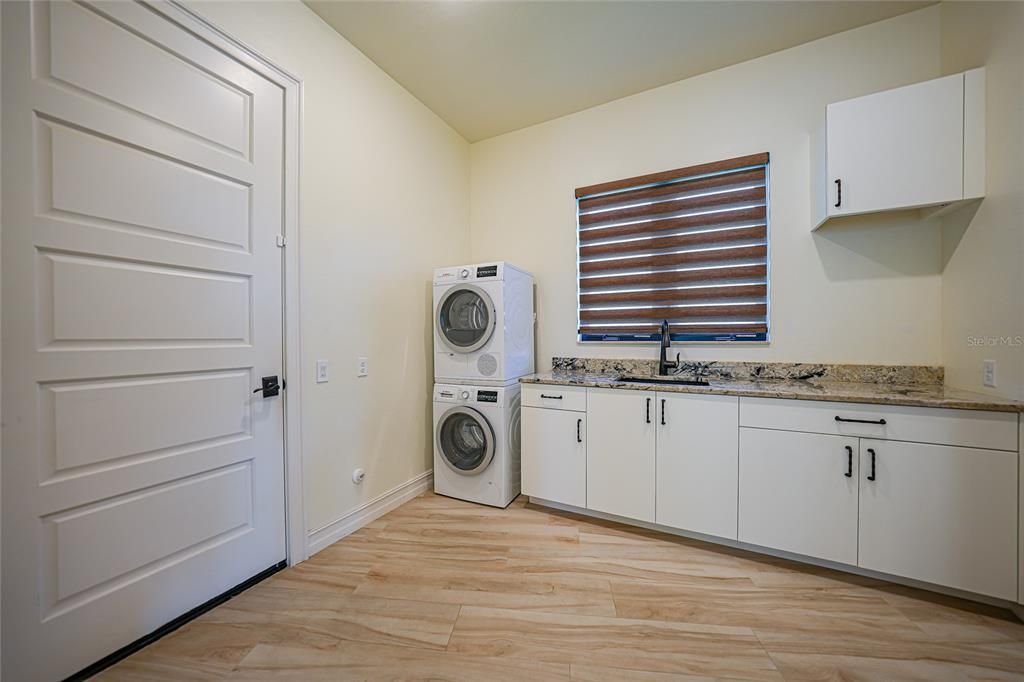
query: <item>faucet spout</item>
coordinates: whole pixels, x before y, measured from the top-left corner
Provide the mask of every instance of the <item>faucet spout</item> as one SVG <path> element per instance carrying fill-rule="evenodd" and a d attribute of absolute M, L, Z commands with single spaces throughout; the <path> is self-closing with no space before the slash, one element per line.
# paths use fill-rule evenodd
<path fill-rule="evenodd" d="M 674 361 L 668 360 L 668 355 L 671 343 L 671 335 L 670 326 L 667 320 L 663 320 L 660 330 L 661 336 L 659 360 L 658 375 L 664 375 L 668 374 L 668 370 L 678 368 L 680 363 L 679 359 L 680 355 L 678 352 Z"/>

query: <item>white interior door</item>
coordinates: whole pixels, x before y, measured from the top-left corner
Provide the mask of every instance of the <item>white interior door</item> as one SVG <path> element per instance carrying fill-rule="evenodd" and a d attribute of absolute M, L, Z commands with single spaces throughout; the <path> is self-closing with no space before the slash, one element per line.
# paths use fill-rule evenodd
<path fill-rule="evenodd" d="M 281 88 L 173 20 L 174 12 L 135 3 L 3 3 L 3 226 L 2 239 L 3 409 L 3 674 L 9 680 L 54 680 L 75 672 L 285 558 L 282 398 L 253 395 L 261 376 L 282 374 L 282 257 L 275 238 L 282 231 L 283 95 Z"/>

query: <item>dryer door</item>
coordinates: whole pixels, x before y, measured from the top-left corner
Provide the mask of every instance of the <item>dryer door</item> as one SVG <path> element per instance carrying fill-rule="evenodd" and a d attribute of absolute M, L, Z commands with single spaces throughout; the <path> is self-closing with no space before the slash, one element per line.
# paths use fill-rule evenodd
<path fill-rule="evenodd" d="M 445 293 L 438 303 L 436 313 L 435 322 L 440 339 L 453 351 L 464 353 L 475 351 L 484 345 L 493 334 L 496 324 L 496 309 L 490 296 L 481 288 L 470 284 L 454 285 Z"/>
<path fill-rule="evenodd" d="M 493 430 L 484 416 L 474 409 L 459 405 L 447 411 L 438 422 L 436 432 L 436 445 L 443 460 L 454 472 L 464 475 L 470 475 L 478 473 L 486 468 L 493 458 L 495 449 L 495 438 Z"/>

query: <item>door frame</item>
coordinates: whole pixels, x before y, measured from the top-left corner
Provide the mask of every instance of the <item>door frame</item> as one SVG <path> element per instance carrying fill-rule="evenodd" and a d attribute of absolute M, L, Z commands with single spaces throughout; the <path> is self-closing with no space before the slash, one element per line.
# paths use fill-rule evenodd
<path fill-rule="evenodd" d="M 284 461 L 286 556 L 288 566 L 299 563 L 308 557 L 307 531 L 305 517 L 305 489 L 303 473 L 300 400 L 301 386 L 301 356 L 299 276 L 299 229 L 300 225 L 299 184 L 303 81 L 229 34 L 177 0 L 157 0 L 147 4 L 154 10 L 206 40 L 282 88 L 284 100 L 283 207 L 283 273 L 282 292 L 283 376 L 286 386 L 282 395 L 284 403 Z"/>

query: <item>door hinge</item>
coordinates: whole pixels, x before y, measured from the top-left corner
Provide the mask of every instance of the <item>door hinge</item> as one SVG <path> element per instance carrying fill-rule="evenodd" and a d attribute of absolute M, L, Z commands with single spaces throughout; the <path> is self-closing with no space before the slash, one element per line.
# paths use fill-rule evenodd
<path fill-rule="evenodd" d="M 286 245 L 286 239 L 284 235 L 280 234 L 276 236 L 276 245 L 279 247 L 285 247 Z"/>

